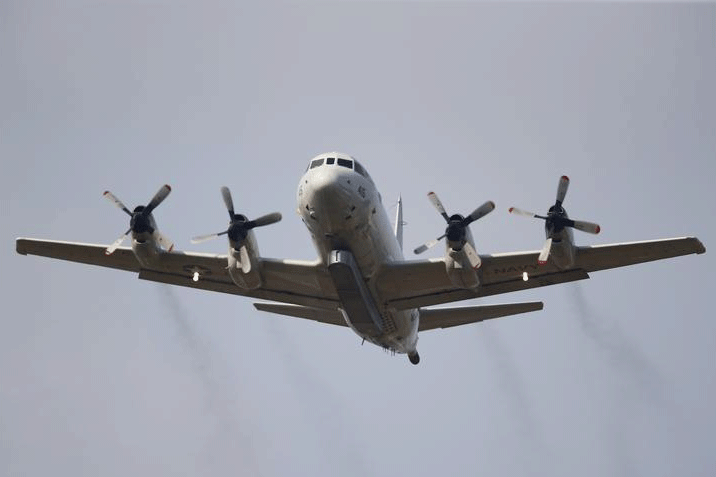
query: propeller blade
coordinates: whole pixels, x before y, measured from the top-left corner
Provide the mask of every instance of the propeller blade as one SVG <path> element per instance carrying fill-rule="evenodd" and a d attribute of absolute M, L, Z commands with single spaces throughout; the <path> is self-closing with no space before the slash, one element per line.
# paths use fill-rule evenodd
<path fill-rule="evenodd" d="M 514 207 L 510 207 L 507 212 L 514 214 L 527 217 L 544 218 L 544 217 L 538 215 L 532 212 L 531 212 Z"/>
<path fill-rule="evenodd" d="M 467 241 L 463 247 L 467 258 L 473 268 L 474 269 L 478 269 L 481 265 L 481 260 L 474 247 Z"/>
<path fill-rule="evenodd" d="M 583 221 L 573 220 L 572 223 L 568 225 L 578 230 L 589 233 L 594 234 L 598 234 L 600 231 L 600 226 L 597 224 Z"/>
<path fill-rule="evenodd" d="M 144 209 L 142 213 L 146 215 L 150 214 L 160 203 L 164 201 L 171 191 L 171 187 L 166 184 L 160 188 L 155 195 L 147 205 Z"/>
<path fill-rule="evenodd" d="M 259 227 L 269 225 L 278 222 L 282 219 L 282 215 L 277 212 L 269 214 L 260 217 L 252 221 L 247 224 L 247 229 L 251 229 L 255 227 Z"/>
<path fill-rule="evenodd" d="M 234 207 L 232 197 L 229 188 L 224 185 L 221 189 L 221 193 L 225 204 L 230 216 L 230 220 L 234 220 Z"/>
<path fill-rule="evenodd" d="M 443 235 L 420 246 L 415 249 L 414 250 L 414 254 L 418 255 L 422 253 L 435 246 L 441 240 L 447 235 L 443 233 Z"/>
<path fill-rule="evenodd" d="M 539 255 L 538 260 L 539 265 L 543 265 L 547 263 L 548 258 L 551 248 L 552 242 L 552 238 L 548 238 L 545 242 L 545 243 Z"/>
<path fill-rule="evenodd" d="M 109 191 L 105 191 L 102 195 L 119 208 L 129 215 L 132 216 L 132 212 L 115 196 Z"/>
<path fill-rule="evenodd" d="M 156 233 L 158 242 L 167 252 L 171 252 L 174 246 L 173 242 L 160 232 L 158 230 Z"/>
<path fill-rule="evenodd" d="M 222 232 L 200 236 L 195 237 L 190 240 L 191 243 L 194 244 L 202 243 L 207 241 L 212 240 L 222 235 L 228 234 L 228 230 Z"/>
<path fill-rule="evenodd" d="M 106 249 L 105 252 L 106 255 L 111 255 L 124 241 L 129 233 L 131 232 L 131 228 L 128 230 L 119 238 Z"/>
<path fill-rule="evenodd" d="M 449 222 L 449 217 L 437 195 L 433 192 L 429 192 L 428 197 L 430 201 L 447 222 Z"/>
<path fill-rule="evenodd" d="M 569 179 L 566 175 L 562 175 L 560 179 L 558 186 L 556 200 L 558 205 L 561 205 L 565 198 L 569 185 Z"/>
<path fill-rule="evenodd" d="M 463 220 L 463 225 L 468 225 L 473 222 L 483 217 L 495 209 L 495 204 L 491 201 L 487 201 L 475 210 Z"/>

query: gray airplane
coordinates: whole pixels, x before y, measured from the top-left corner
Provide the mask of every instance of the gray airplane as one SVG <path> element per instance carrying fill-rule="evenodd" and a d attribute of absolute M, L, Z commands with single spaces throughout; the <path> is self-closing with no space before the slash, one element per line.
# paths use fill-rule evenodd
<path fill-rule="evenodd" d="M 541 251 L 479 255 L 468 225 L 494 210 L 495 204 L 489 200 L 468 215 L 448 214 L 436 194 L 430 191 L 428 198 L 447 223 L 444 234 L 413 250 L 418 255 L 445 238 L 446 252 L 441 259 L 405 260 L 403 255 L 402 200 L 398 204 L 395 220 L 392 227 L 373 180 L 359 162 L 344 153 L 326 153 L 311 159 L 297 189 L 298 213 L 310 232 L 319 255 L 315 262 L 261 258 L 253 229 L 280 221 L 282 214 L 272 213 L 253 220 L 235 212 L 229 188 L 220 189 L 230 218 L 227 230 L 192 239 L 193 244 L 226 235 L 230 246 L 226 255 L 175 251 L 172 242 L 160 233 L 152 212 L 168 196 L 171 187 L 164 185 L 147 205 L 130 210 L 108 190 L 104 196 L 130 216 L 130 228 L 111 246 L 24 238 L 16 239 L 17 252 L 131 271 L 141 279 L 251 297 L 265 301 L 254 305 L 258 310 L 349 327 L 361 338 L 393 352 L 406 354 L 413 365 L 420 361 L 417 349 L 418 332 L 461 325 L 543 309 L 543 302 L 516 303 L 449 308 L 428 308 L 435 305 L 483 297 L 589 278 L 589 272 L 706 251 L 701 241 L 693 237 L 582 247 L 574 245 L 572 229 L 598 234 L 598 224 L 570 219 L 562 206 L 570 181 L 565 175 L 560 179 L 556 201 L 545 217 L 511 207 L 510 212 L 544 219 L 547 239 Z M 132 248 L 120 246 L 131 232 Z"/>

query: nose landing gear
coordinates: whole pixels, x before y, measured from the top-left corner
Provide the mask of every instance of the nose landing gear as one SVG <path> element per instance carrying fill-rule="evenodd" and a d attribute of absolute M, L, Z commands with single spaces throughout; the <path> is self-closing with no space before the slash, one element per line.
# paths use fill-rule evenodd
<path fill-rule="evenodd" d="M 413 365 L 417 365 L 420 361 L 419 353 L 416 351 L 407 355 L 410 361 Z"/>

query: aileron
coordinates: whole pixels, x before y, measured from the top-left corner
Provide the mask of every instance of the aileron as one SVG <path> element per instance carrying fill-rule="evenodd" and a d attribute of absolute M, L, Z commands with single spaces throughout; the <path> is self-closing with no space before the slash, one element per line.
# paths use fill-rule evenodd
<path fill-rule="evenodd" d="M 23 255 L 34 255 L 93 265 L 135 272 L 139 272 L 140 266 L 130 248 L 119 248 L 111 255 L 106 255 L 106 245 L 89 244 L 50 240 L 43 240 L 24 238 L 17 238 L 16 243 L 16 252 Z"/>
<path fill-rule="evenodd" d="M 577 247 L 576 265 L 588 271 L 595 271 L 608 269 L 691 254 L 705 254 L 705 246 L 695 237 L 677 238 L 593 246 L 589 247 Z"/>

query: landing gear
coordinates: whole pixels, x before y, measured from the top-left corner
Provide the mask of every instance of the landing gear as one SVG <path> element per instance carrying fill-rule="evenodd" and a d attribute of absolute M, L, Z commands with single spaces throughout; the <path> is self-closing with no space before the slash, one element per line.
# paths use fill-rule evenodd
<path fill-rule="evenodd" d="M 410 361 L 413 365 L 417 365 L 420 361 L 420 358 L 418 353 L 417 351 L 409 354 L 408 353 L 408 357 Z"/>

